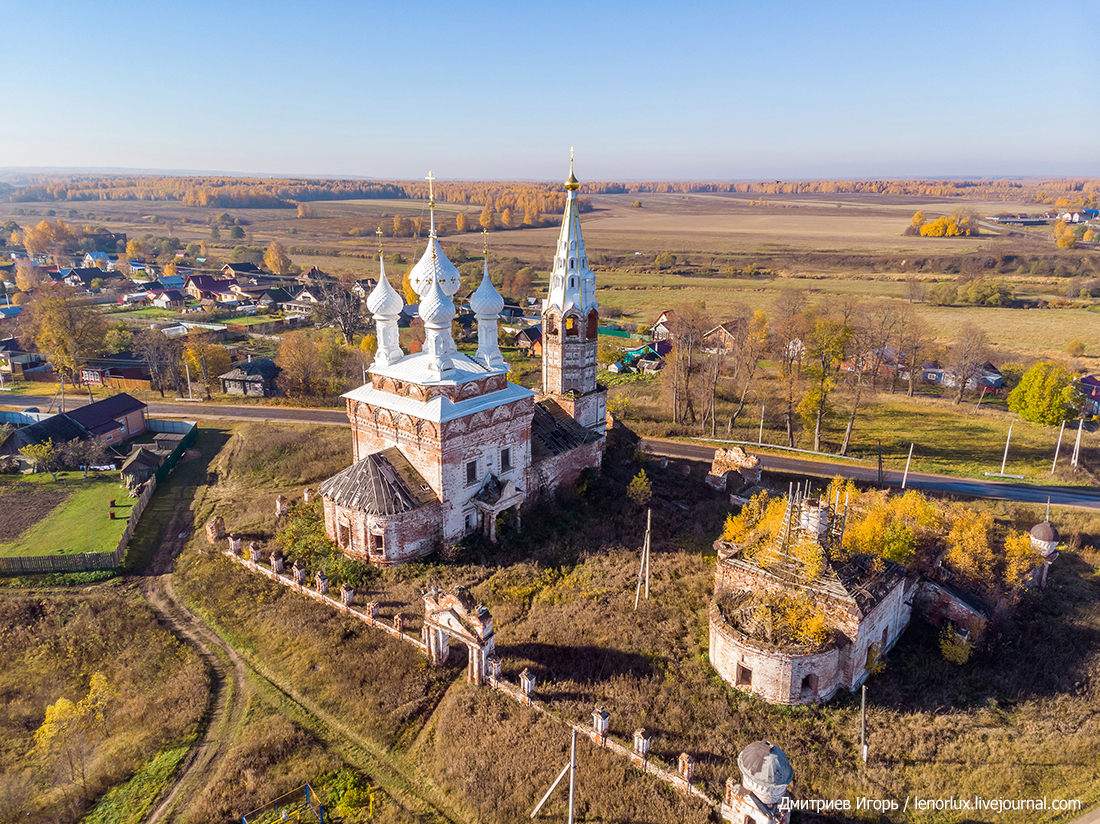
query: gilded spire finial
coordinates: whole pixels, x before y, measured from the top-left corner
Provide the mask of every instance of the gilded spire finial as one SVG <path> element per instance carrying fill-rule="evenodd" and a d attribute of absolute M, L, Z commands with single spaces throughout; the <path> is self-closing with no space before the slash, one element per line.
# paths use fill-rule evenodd
<path fill-rule="evenodd" d="M 487 253 L 488 231 L 487 227 L 483 227 L 482 231 L 483 237 L 483 254 L 487 260 Z"/>
<path fill-rule="evenodd" d="M 430 222 L 430 237 L 435 238 L 434 215 L 434 208 L 435 204 L 434 199 L 434 189 L 433 184 L 435 179 L 436 179 L 431 171 L 430 171 L 425 179 L 429 182 L 429 200 Z"/>
<path fill-rule="evenodd" d="M 579 182 L 574 175 L 573 166 L 573 149 L 571 146 L 570 153 L 570 173 L 565 185 L 565 189 L 572 191 L 579 189 Z"/>
<path fill-rule="evenodd" d="M 383 233 L 381 226 L 376 229 L 376 233 L 378 237 L 378 249 L 380 257 L 383 253 L 383 247 L 382 243 Z"/>

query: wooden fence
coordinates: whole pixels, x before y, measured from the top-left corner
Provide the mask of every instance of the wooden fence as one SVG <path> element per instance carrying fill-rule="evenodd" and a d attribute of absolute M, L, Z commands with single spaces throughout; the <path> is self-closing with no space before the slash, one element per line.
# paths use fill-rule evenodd
<path fill-rule="evenodd" d="M 127 546 L 135 528 L 157 485 L 155 475 L 146 483 L 142 492 L 134 502 L 123 533 L 118 542 L 114 551 L 105 553 L 85 553 L 57 556 L 28 556 L 0 558 L 0 574 L 7 575 L 34 573 L 67 572 L 112 569 L 120 566 L 125 555 Z"/>

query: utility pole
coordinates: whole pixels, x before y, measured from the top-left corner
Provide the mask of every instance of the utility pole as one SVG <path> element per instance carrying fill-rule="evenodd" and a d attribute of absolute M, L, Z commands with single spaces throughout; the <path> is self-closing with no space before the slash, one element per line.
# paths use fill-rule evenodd
<path fill-rule="evenodd" d="M 882 460 L 881 438 L 878 441 L 878 485 L 881 490 L 884 486 L 884 474 Z"/>
<path fill-rule="evenodd" d="M 866 691 L 866 685 L 863 685 L 861 695 L 860 737 L 861 741 L 861 754 L 863 763 L 866 764 L 867 760 L 868 750 L 866 742 L 866 718 L 865 713 Z"/>
<path fill-rule="evenodd" d="M 1056 448 L 1054 459 L 1052 464 L 1051 475 L 1053 475 L 1055 471 L 1058 458 L 1063 437 L 1066 421 L 1063 419 L 1061 426 Z"/>
<path fill-rule="evenodd" d="M 1071 465 L 1075 472 L 1078 468 L 1080 447 L 1083 429 L 1083 416 L 1078 423 L 1078 429 L 1071 461 Z"/>
<path fill-rule="evenodd" d="M 644 582 L 645 597 L 648 601 L 649 593 L 649 558 L 651 535 L 651 508 L 647 510 L 647 524 L 643 548 L 641 553 L 634 609 L 637 610 L 641 596 Z"/>
<path fill-rule="evenodd" d="M 1007 457 L 1011 438 L 1013 424 L 1011 422 L 1007 437 L 1000 474 L 1004 476 L 1007 461 Z"/>
<path fill-rule="evenodd" d="M 914 443 L 911 443 L 906 465 L 903 477 L 902 487 L 903 491 L 906 487 L 907 479 L 909 472 L 910 465 L 913 453 Z"/>
<path fill-rule="evenodd" d="M 759 433 L 758 438 L 758 445 L 762 445 L 762 439 L 766 399 L 762 401 L 762 402 Z"/>
<path fill-rule="evenodd" d="M 572 731 L 571 754 L 570 762 L 569 787 L 568 824 L 574 824 L 575 781 L 576 771 L 576 755 L 577 733 L 575 727 Z"/>

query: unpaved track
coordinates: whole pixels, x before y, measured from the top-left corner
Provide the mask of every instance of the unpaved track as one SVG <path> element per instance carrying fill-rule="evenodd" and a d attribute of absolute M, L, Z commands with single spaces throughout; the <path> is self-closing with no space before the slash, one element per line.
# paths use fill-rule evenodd
<path fill-rule="evenodd" d="M 177 775 L 146 820 L 147 824 L 176 821 L 178 810 L 183 812 L 214 774 L 234 739 L 233 732 L 240 723 L 250 688 L 246 675 L 246 665 L 239 655 L 183 605 L 175 593 L 170 576 L 173 562 L 187 540 L 184 523 L 189 511 L 183 504 L 164 529 L 160 545 L 141 584 L 142 593 L 164 623 L 195 646 L 206 662 L 210 672 L 212 698 L 201 739 L 190 751 Z"/>

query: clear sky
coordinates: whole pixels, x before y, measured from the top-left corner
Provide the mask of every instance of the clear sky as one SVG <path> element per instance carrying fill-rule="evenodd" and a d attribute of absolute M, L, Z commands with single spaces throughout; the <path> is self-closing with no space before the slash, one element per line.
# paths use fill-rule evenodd
<path fill-rule="evenodd" d="M 1100 175 L 1100 8 L 1085 0 L 789 2 L 476 2 L 422 0 L 269 2 L 1 1 L 0 166 L 77 166 L 420 178 L 431 168 L 441 179 L 561 179 L 572 146 L 576 146 L 578 176 L 588 180 L 757 179 L 1053 175 Z"/>

